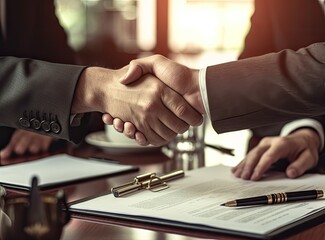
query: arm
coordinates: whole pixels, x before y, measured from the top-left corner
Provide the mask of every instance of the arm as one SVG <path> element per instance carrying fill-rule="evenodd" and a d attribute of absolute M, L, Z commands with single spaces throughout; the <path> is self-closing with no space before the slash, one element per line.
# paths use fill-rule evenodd
<path fill-rule="evenodd" d="M 19 3 L 12 2 L 8 2 L 10 9 L 16 9 L 16 14 L 14 18 L 10 11 L 7 12 L 10 23 L 7 27 L 11 34 L 8 40 L 8 44 L 4 46 L 7 55 L 19 57 L 28 57 L 48 61 L 60 63 L 74 63 L 74 53 L 67 43 L 67 36 L 57 19 L 55 13 L 55 7 L 53 1 L 34 1 L 33 3 L 29 2 L 23 2 Z M 54 138 L 33 133 L 28 131 L 20 130 L 15 131 L 12 135 L 8 133 L 12 131 L 1 126 L 0 133 L 3 142 L 0 146 L 0 154 L 2 159 L 9 157 L 13 153 L 20 155 L 26 152 L 35 153 L 42 151 L 46 151 L 49 147 Z M 20 3 L 20 8 L 15 7 Z M 24 26 L 18 29 L 17 26 Z M 24 31 L 19 29 L 26 29 Z M 15 39 L 21 39 L 18 41 Z"/>
<path fill-rule="evenodd" d="M 0 60 L 1 69 L 0 74 L 0 113 L 1 111 L 0 125 L 15 128 L 21 128 L 54 137 L 68 140 L 76 142 L 80 141 L 86 127 L 85 123 L 76 129 L 70 128 L 70 110 L 75 87 L 80 75 L 85 67 L 78 66 L 57 64 L 37 60 L 8 57 L 1 57 Z M 44 127 L 46 130 L 51 122 L 56 122 L 58 127 L 57 131 L 50 130 L 45 132 L 42 128 L 30 126 L 30 121 L 34 118 L 40 122 L 44 121 Z M 83 120 L 87 122 L 87 117 Z"/>
<path fill-rule="evenodd" d="M 325 67 L 325 43 L 317 43 L 301 49 L 296 52 L 291 50 L 285 50 L 280 52 L 212 66 L 208 67 L 206 75 L 207 92 L 211 119 L 214 129 L 219 133 L 268 125 L 293 120 L 298 118 L 321 115 L 325 113 L 325 89 L 324 85 Z M 130 63 L 130 68 L 127 75 L 121 80 L 125 85 L 135 81 L 143 74 L 151 73 L 156 75 L 159 79 L 183 96 L 199 112 L 204 113 L 202 100 L 198 82 L 198 75 L 197 71 L 173 62 L 161 56 L 156 56 L 135 60 Z"/>
<path fill-rule="evenodd" d="M 292 120 L 299 118 L 325 114 L 325 89 L 323 84 L 325 73 L 325 43 L 317 43 L 297 51 L 285 50 L 278 53 L 272 53 L 261 56 L 209 67 L 207 71 L 206 79 L 208 92 L 208 97 L 212 123 L 216 131 L 221 132 L 250 128 Z"/>
<path fill-rule="evenodd" d="M 121 85 L 117 80 L 126 72 L 126 68 L 114 71 L 109 69 L 92 67 L 86 68 L 78 66 L 56 64 L 34 60 L 3 57 L 0 61 L 2 67 L 0 74 L 0 112 L 5 113 L 0 119 L 0 125 L 29 130 L 69 140 L 78 141 L 83 137 L 83 133 L 86 128 L 87 115 L 79 127 L 70 127 L 70 113 L 85 113 L 94 111 L 103 112 L 109 112 L 112 116 L 135 123 L 136 127 L 147 134 L 149 142 L 155 145 L 165 144 L 179 133 L 183 132 L 188 128 L 188 124 L 199 124 L 202 120 L 202 116 L 189 106 L 183 98 L 156 79 L 149 76 L 143 76 L 149 81 L 144 81 L 128 86 Z M 55 129 L 46 132 L 43 128 L 38 129 L 28 125 L 33 118 L 50 121 L 54 120 L 59 125 L 59 130 Z M 19 121 L 22 117 L 25 121 Z"/>
<path fill-rule="evenodd" d="M 145 133 L 148 141 L 154 145 L 158 145 L 165 144 L 177 135 L 177 133 L 182 133 L 187 130 L 189 125 L 199 125 L 202 121 L 202 116 L 197 112 L 177 93 L 169 88 L 155 77 L 151 75 L 143 75 L 138 82 L 126 86 L 119 83 L 119 79 L 126 74 L 127 67 L 116 71 L 99 68 L 87 68 L 79 81 L 77 88 L 77 92 L 82 94 L 76 96 L 72 109 L 79 112 L 95 111 L 94 107 L 100 107 L 97 111 L 110 113 L 111 116 L 119 118 L 124 121 L 129 121 L 135 124 L 136 128 Z M 84 104 L 79 104 L 80 100 L 86 103 Z M 96 79 L 96 81 L 89 81 L 89 79 Z"/>

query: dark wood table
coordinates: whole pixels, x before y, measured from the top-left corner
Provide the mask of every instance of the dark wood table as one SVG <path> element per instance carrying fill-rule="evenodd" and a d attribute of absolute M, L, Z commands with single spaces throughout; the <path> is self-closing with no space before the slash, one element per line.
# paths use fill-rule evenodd
<path fill-rule="evenodd" d="M 207 159 L 211 158 L 215 158 L 213 153 L 205 151 L 192 155 L 177 155 L 172 158 L 167 156 L 159 150 L 151 152 L 113 155 L 107 151 L 85 144 L 78 146 L 69 146 L 61 151 L 75 156 L 86 157 L 92 157 L 116 160 L 123 164 L 127 164 L 134 165 L 139 167 L 139 171 L 107 178 L 103 178 L 62 187 L 66 194 L 68 202 L 74 201 L 104 192 L 114 186 L 124 183 L 128 181 L 137 175 L 149 172 L 155 172 L 162 173 L 171 171 L 182 168 L 186 170 L 201 167 L 207 165 Z M 110 219 L 98 218 L 91 218 L 86 216 L 80 217 L 75 216 L 71 220 L 65 227 L 61 239 L 68 240 L 110 239 L 145 240 L 155 239 L 160 240 L 170 240 L 225 239 L 245 239 L 236 236 L 206 233 L 193 230 L 193 231 L 172 227 L 164 227 L 152 225 L 143 225 L 125 221 L 118 221 Z M 312 226 L 306 229 L 300 229 L 298 233 L 289 234 L 291 235 L 284 239 L 302 239 L 325 240 L 325 222 L 316 226 Z M 28 156 L 20 158 L 10 159 L 6 161 L 2 161 L 2 164 L 6 164 L 24 160 L 25 161 L 32 160 L 41 156 Z M 57 188 L 46 192 L 50 194 L 56 192 Z"/>

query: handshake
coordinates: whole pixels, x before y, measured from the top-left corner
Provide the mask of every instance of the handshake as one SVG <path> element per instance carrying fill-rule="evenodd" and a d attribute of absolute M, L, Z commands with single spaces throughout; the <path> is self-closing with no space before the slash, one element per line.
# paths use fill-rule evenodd
<path fill-rule="evenodd" d="M 129 65 L 117 70 L 113 70 L 96 67 L 92 67 L 86 68 L 80 77 L 77 85 L 72 108 L 72 113 L 77 113 L 98 111 L 103 113 L 103 122 L 106 124 L 113 124 L 116 129 L 131 138 L 135 138 L 140 145 L 152 144 L 157 146 L 165 144 L 174 138 L 177 134 L 185 132 L 191 126 L 196 126 L 201 124 L 203 120 L 202 116 L 205 112 L 200 91 L 199 80 L 199 71 L 187 67 L 172 61 L 160 55 L 156 55 L 131 61 Z"/>

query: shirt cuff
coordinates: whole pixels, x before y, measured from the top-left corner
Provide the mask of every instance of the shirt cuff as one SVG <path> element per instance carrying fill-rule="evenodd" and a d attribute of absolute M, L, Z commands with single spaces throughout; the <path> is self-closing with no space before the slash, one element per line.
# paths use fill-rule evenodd
<path fill-rule="evenodd" d="M 199 70 L 199 84 L 202 100 L 205 111 L 209 119 L 210 118 L 211 120 L 210 115 L 210 111 L 208 101 L 208 97 L 206 85 L 206 72 L 207 68 L 203 68 Z"/>
<path fill-rule="evenodd" d="M 280 136 L 286 136 L 293 132 L 294 131 L 300 128 L 304 128 L 308 127 L 314 129 L 318 134 L 320 138 L 320 147 L 319 151 L 322 151 L 324 147 L 324 131 L 322 125 L 316 120 L 307 118 L 305 119 L 296 120 L 291 122 L 290 122 L 283 126 L 282 130 L 281 131 Z"/>

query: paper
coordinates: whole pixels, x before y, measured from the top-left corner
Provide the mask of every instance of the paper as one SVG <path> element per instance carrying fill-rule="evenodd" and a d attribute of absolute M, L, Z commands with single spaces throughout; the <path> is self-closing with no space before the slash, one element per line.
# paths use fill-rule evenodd
<path fill-rule="evenodd" d="M 123 197 L 119 198 L 115 198 L 112 194 L 106 195 L 73 205 L 71 207 L 72 211 L 90 213 L 111 216 L 121 217 L 126 216 L 132 216 L 136 220 L 146 219 L 151 218 L 158 222 L 161 220 L 166 224 L 171 223 L 179 223 L 191 225 L 197 225 L 226 230 L 259 235 L 264 235 L 269 233 L 325 208 L 325 199 L 314 200 L 276 205 L 270 205 L 241 208 L 232 208 L 220 206 L 224 202 L 241 198 L 273 193 L 314 189 L 321 189 L 325 190 L 325 175 L 305 175 L 298 179 L 288 179 L 281 173 L 277 173 L 259 182 L 247 181 L 234 177 L 230 172 L 229 167 L 219 166 L 215 167 L 203 168 L 187 172 L 184 178 L 169 182 L 170 188 L 163 191 L 154 193 L 147 190 Z"/>
<path fill-rule="evenodd" d="M 33 161 L 0 167 L 0 184 L 12 187 L 27 189 L 30 187 L 32 176 L 38 176 L 40 188 L 45 188 L 85 179 L 92 178 L 134 170 L 137 168 L 127 165 L 121 165 L 104 160 L 84 159 L 64 154 L 60 154 Z"/>

